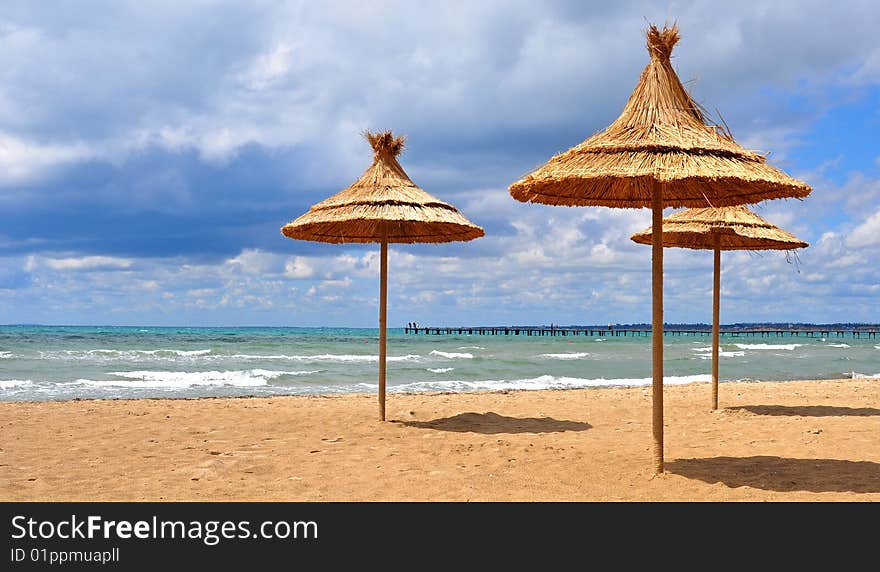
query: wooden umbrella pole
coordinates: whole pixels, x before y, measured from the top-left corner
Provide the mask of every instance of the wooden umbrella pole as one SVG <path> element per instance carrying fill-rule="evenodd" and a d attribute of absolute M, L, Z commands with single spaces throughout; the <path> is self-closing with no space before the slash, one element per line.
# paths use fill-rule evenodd
<path fill-rule="evenodd" d="M 663 189 L 661 183 L 655 182 L 653 187 L 652 198 L 653 227 L 652 234 L 652 337 L 653 371 L 652 396 L 653 414 L 653 438 L 655 473 L 662 473 L 664 469 L 663 385 L 663 252 L 662 235 Z"/>
<path fill-rule="evenodd" d="M 380 295 L 380 312 L 379 316 L 380 328 L 379 369 L 379 403 L 380 419 L 384 422 L 386 417 L 385 410 L 386 376 L 386 348 L 387 340 L 386 336 L 387 318 L 387 268 L 388 248 L 387 237 L 383 234 L 381 245 Z"/>
<path fill-rule="evenodd" d="M 712 407 L 714 411 L 718 409 L 719 362 L 720 314 L 720 267 L 721 251 L 718 244 L 718 238 L 717 235 L 715 239 L 714 258 L 713 297 L 713 321 L 712 344 Z"/>

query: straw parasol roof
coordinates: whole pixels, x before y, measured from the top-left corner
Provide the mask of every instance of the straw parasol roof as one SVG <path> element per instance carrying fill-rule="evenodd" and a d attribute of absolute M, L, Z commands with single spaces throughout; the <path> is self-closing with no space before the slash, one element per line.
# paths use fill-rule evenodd
<path fill-rule="evenodd" d="M 722 250 L 788 250 L 807 247 L 808 243 L 801 241 L 793 235 L 773 225 L 743 206 L 686 209 L 662 219 L 662 246 L 714 250 L 712 354 L 712 408 L 718 409 L 720 327 L 720 282 Z M 634 235 L 630 238 L 637 243 L 652 245 L 655 235 L 653 226 Z"/>
<path fill-rule="evenodd" d="M 786 250 L 809 247 L 808 243 L 801 241 L 790 233 L 770 223 L 744 206 L 720 207 L 694 208 L 676 212 L 662 220 L 663 246 L 696 249 L 744 250 Z M 633 235 L 631 239 L 637 243 L 651 245 L 653 228 L 649 228 Z"/>
<path fill-rule="evenodd" d="M 309 211 L 281 228 L 281 233 L 290 238 L 333 243 L 380 243 L 379 362 L 379 417 L 385 421 L 387 318 L 388 244 L 426 242 L 434 243 L 471 240 L 485 235 L 483 229 L 467 220 L 455 207 L 439 200 L 427 193 L 412 182 L 397 160 L 404 146 L 404 138 L 386 131 L 374 134 L 366 132 L 365 136 L 374 150 L 373 163 L 357 181 L 339 193 L 312 206 Z"/>
<path fill-rule="evenodd" d="M 653 182 L 663 183 L 663 207 L 703 207 L 755 203 L 767 199 L 807 196 L 811 190 L 809 186 L 766 163 L 765 156 L 739 146 L 725 127 L 707 123 L 705 113 L 683 87 L 670 62 L 672 50 L 680 37 L 676 26 L 660 30 L 652 24 L 646 33 L 650 60 L 620 116 L 607 128 L 574 147 L 551 158 L 547 163 L 510 186 L 510 194 L 519 201 L 571 206 L 651 207 Z"/>
<path fill-rule="evenodd" d="M 676 25 L 660 29 L 651 24 L 647 31 L 647 44 L 650 60 L 619 117 L 605 129 L 572 148 L 551 158 L 547 163 L 510 185 L 509 192 L 516 200 L 564 206 L 602 206 L 624 208 L 651 207 L 653 225 L 652 248 L 652 425 L 655 472 L 663 473 L 663 277 L 662 210 L 667 207 L 716 207 L 753 203 L 776 198 L 803 198 L 811 192 L 810 187 L 766 163 L 764 155 L 744 149 L 736 143 L 727 128 L 707 123 L 706 115 L 681 84 L 670 61 L 673 48 L 680 38 Z"/>
<path fill-rule="evenodd" d="M 380 242 L 385 238 L 389 243 L 401 243 L 467 241 L 483 236 L 484 230 L 467 220 L 455 207 L 432 196 L 413 183 L 396 159 L 404 148 L 404 136 L 395 137 L 390 131 L 365 135 L 374 150 L 374 162 L 357 181 L 339 193 L 312 206 L 308 212 L 282 227 L 281 232 L 290 238 L 333 243 L 357 243 Z"/>

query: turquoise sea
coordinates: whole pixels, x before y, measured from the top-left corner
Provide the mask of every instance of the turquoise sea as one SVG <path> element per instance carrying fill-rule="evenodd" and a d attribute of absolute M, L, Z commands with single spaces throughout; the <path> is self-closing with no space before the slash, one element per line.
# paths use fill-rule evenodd
<path fill-rule="evenodd" d="M 0 326 L 0 400 L 51 400 L 85 398 L 183 397 L 373 392 L 377 389 L 378 329 L 311 328 L 214 328 L 35 326 Z M 389 331 L 388 360 L 388 391 L 395 392 L 568 388 L 650 385 L 651 371 L 651 337 L 551 337 L 414 335 L 393 329 Z M 810 338 L 785 336 L 769 338 L 722 338 L 720 373 L 722 380 L 782 380 L 880 376 L 880 339 Z M 665 383 L 708 382 L 711 366 L 709 337 L 665 337 Z"/>

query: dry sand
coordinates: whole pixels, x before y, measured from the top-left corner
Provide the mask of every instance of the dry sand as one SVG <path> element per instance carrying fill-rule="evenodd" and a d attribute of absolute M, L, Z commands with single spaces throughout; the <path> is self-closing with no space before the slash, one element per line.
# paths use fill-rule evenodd
<path fill-rule="evenodd" d="M 333 501 L 853 501 L 880 500 L 880 379 L 826 381 L 724 383 L 720 389 L 721 411 L 709 410 L 710 388 L 704 383 L 666 387 L 666 474 L 653 477 L 651 469 L 651 391 L 642 388 L 445 394 L 389 394 L 389 423 L 378 422 L 375 395 L 309 396 L 261 398 L 102 400 L 31 403 L 0 403 L 2 446 L 0 453 L 0 501 L 240 500 Z"/>

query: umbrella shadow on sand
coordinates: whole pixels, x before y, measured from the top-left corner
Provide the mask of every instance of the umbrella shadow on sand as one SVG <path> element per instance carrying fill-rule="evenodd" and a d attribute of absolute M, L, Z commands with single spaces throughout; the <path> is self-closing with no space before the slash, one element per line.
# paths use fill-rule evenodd
<path fill-rule="evenodd" d="M 728 407 L 725 409 L 744 411 L 758 415 L 779 416 L 819 417 L 850 416 L 880 416 L 880 409 L 867 407 L 861 408 L 856 408 L 837 406 L 811 405 L 805 406 L 765 405 L 747 405 L 745 406 Z"/>
<path fill-rule="evenodd" d="M 467 412 L 444 418 L 427 421 L 394 421 L 404 426 L 454 432 L 471 432 L 485 434 L 544 433 L 549 433 L 569 431 L 583 431 L 593 428 L 589 423 L 565 420 L 558 420 L 550 417 L 532 418 L 523 418 L 503 416 L 493 412 L 481 413 Z"/>
<path fill-rule="evenodd" d="M 745 486 L 766 490 L 782 492 L 796 491 L 829 492 L 880 493 L 880 462 L 828 459 L 802 459 L 771 456 L 753 456 L 749 457 L 725 457 L 678 459 L 666 464 L 667 471 L 687 478 L 700 480 L 711 484 L 720 483 L 733 488 Z"/>

